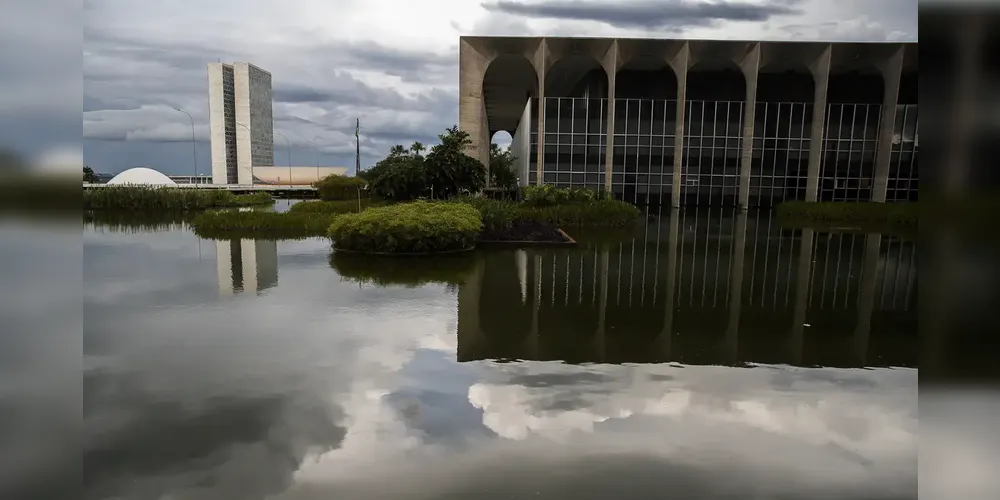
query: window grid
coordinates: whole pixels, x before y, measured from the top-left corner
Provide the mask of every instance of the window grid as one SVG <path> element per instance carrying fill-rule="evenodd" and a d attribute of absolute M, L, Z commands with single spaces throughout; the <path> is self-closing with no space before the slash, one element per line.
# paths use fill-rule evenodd
<path fill-rule="evenodd" d="M 827 111 L 826 133 L 819 177 L 818 199 L 825 201 L 866 201 L 871 199 L 871 191 L 874 180 L 874 168 L 875 156 L 878 145 L 878 131 L 881 112 L 881 106 L 876 104 L 830 104 Z"/>
<path fill-rule="evenodd" d="M 918 197 L 918 182 L 917 159 L 918 137 L 918 120 L 917 105 L 897 105 L 896 116 L 888 177 L 888 184 L 886 196 L 887 201 L 916 201 Z"/>
<path fill-rule="evenodd" d="M 676 100 L 617 99 L 611 185 L 614 196 L 635 203 L 663 203 L 672 188 Z M 695 101 L 686 101 L 686 134 L 682 160 L 682 202 L 716 206 L 734 204 L 738 195 L 744 105 L 743 101 Z M 750 180 L 750 205 L 767 206 L 783 201 L 804 199 L 813 107 L 809 102 L 757 102 Z M 542 183 L 566 187 L 584 186 L 598 189 L 604 187 L 607 120 L 607 99 L 546 97 L 543 109 L 546 126 Z M 881 106 L 876 104 L 831 104 L 827 106 L 824 140 L 820 158 L 818 196 L 823 201 L 865 201 L 871 199 Z M 917 105 L 899 105 L 890 166 L 887 199 L 893 201 L 916 199 L 918 182 L 917 155 Z M 531 123 L 528 184 L 537 183 L 538 141 L 538 117 L 532 112 Z M 538 98 L 531 98 L 532 111 L 538 109 Z"/>
<path fill-rule="evenodd" d="M 752 206 L 772 206 L 783 201 L 794 200 L 804 200 L 808 169 L 812 113 L 812 103 L 778 102 L 758 102 L 756 105 L 753 148 L 751 164 L 749 201 Z"/>

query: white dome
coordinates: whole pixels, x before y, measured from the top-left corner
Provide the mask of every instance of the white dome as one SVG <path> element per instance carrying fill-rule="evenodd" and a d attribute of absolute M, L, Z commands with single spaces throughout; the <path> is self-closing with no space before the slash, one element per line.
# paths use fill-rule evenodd
<path fill-rule="evenodd" d="M 142 167 L 138 167 L 123 171 L 107 182 L 108 185 L 135 185 L 158 186 L 176 186 L 176 183 L 165 175 L 155 170 Z"/>

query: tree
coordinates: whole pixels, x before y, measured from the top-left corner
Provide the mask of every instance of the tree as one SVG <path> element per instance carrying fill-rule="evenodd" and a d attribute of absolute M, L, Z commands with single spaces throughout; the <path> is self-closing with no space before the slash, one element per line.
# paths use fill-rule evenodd
<path fill-rule="evenodd" d="M 467 132 L 459 130 L 457 126 L 451 126 L 445 133 L 438 136 L 441 143 L 432 147 L 426 158 L 427 183 L 433 190 L 434 198 L 448 198 L 463 193 L 476 193 L 482 190 L 485 185 L 486 168 L 480 161 L 465 154 L 464 149 L 473 142 Z"/>
<path fill-rule="evenodd" d="M 465 154 L 464 150 L 471 142 L 470 135 L 454 126 L 438 136 L 441 142 L 431 148 L 425 157 L 426 145 L 416 141 L 408 149 L 400 145 L 393 146 L 387 156 L 364 174 L 373 193 L 380 198 L 398 201 L 410 200 L 425 196 L 437 198 L 449 198 L 464 192 L 479 192 L 485 184 L 485 166 L 479 161 Z"/>
<path fill-rule="evenodd" d="M 518 181 L 517 175 L 514 169 L 514 162 L 516 158 L 508 149 L 501 149 L 497 144 L 492 143 L 490 147 L 490 172 L 491 182 L 495 187 L 503 189 L 512 190 L 517 189 Z"/>
<path fill-rule="evenodd" d="M 97 183 L 98 179 L 92 168 L 88 166 L 83 166 L 83 182 L 90 183 Z"/>

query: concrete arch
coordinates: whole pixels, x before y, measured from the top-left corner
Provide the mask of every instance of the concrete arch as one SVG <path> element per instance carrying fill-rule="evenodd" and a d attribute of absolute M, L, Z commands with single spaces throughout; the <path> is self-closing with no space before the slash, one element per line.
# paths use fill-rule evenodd
<path fill-rule="evenodd" d="M 678 87 L 678 77 L 666 58 L 649 55 L 640 55 L 625 61 L 618 70 L 616 77 L 615 96 L 619 99 L 676 99 Z"/>
<path fill-rule="evenodd" d="M 504 129 L 498 130 L 492 130 L 490 140 L 491 144 L 497 144 L 502 147 L 506 147 L 510 145 L 513 140 L 513 133 L 508 130 Z"/>
<path fill-rule="evenodd" d="M 557 60 L 547 69 L 545 81 L 546 97 L 607 98 L 609 85 L 609 75 L 601 62 L 590 55 L 584 54 L 569 54 Z"/>
<path fill-rule="evenodd" d="M 482 94 L 485 105 L 487 122 L 490 130 L 516 130 L 525 107 L 530 99 L 539 95 L 539 83 L 536 69 L 530 60 L 522 54 L 512 54 L 507 53 L 495 55 L 487 64 L 482 81 Z"/>
<path fill-rule="evenodd" d="M 885 98 L 886 72 L 884 67 L 895 45 L 878 45 L 874 49 L 868 44 L 853 43 L 836 45 L 832 48 L 827 95 L 827 101 L 832 104 L 882 104 Z"/>
<path fill-rule="evenodd" d="M 811 103 L 815 100 L 816 73 L 813 69 L 813 63 L 823 56 L 824 46 L 820 44 L 807 44 L 783 42 L 772 42 L 761 47 L 761 58 L 756 93 L 756 102 L 782 102 Z"/>

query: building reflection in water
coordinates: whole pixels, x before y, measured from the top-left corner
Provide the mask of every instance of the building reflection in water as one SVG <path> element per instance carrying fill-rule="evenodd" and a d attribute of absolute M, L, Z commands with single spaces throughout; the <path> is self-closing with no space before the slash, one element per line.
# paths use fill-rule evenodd
<path fill-rule="evenodd" d="M 832 233 L 782 228 L 767 215 L 700 210 L 654 214 L 633 239 L 611 243 L 586 243 L 573 248 L 480 252 L 475 272 L 459 289 L 458 361 L 486 359 L 562 360 L 569 362 L 721 364 L 738 365 L 750 363 L 845 367 L 874 366 L 917 366 L 918 339 L 916 321 L 916 250 L 914 242 L 877 234 Z"/>
<path fill-rule="evenodd" d="M 257 294 L 269 288 L 276 286 L 278 281 L 277 256 L 277 242 L 234 238 L 227 240 L 216 240 L 216 260 L 219 291 L 221 296 L 227 296 L 242 292 L 248 292 Z"/>

